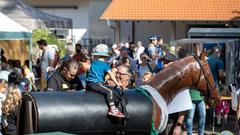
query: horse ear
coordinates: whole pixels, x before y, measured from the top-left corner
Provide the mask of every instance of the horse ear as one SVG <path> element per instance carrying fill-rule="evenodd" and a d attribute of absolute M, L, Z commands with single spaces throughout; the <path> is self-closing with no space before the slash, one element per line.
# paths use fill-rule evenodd
<path fill-rule="evenodd" d="M 207 53 L 205 49 L 201 52 L 200 57 L 200 59 L 203 61 L 207 60 L 205 59 L 207 55 Z"/>
<path fill-rule="evenodd" d="M 193 46 L 193 50 L 195 57 L 199 57 L 201 55 L 199 53 L 201 52 L 199 51 L 200 49 L 198 44 L 194 43 Z"/>

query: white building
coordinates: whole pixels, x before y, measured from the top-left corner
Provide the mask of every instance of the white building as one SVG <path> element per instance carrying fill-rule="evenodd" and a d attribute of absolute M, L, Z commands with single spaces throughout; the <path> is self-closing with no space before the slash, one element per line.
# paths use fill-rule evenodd
<path fill-rule="evenodd" d="M 110 0 L 25 0 L 27 3 L 48 13 L 73 19 L 73 31 L 68 33 L 73 34 L 74 42 L 80 42 L 85 45 L 91 44 L 95 45 L 101 42 L 103 43 L 112 44 L 116 41 L 128 42 L 142 40 L 145 46 L 148 44 L 148 37 L 152 35 L 160 35 L 167 43 L 176 39 L 186 38 L 188 29 L 194 27 L 214 28 L 218 27 L 222 28 L 227 27 L 235 27 L 234 23 L 230 20 L 238 15 L 228 11 L 232 10 L 239 9 L 234 0 L 227 1 L 221 0 L 217 3 L 212 0 L 204 0 L 201 5 L 190 0 L 185 0 L 172 5 L 171 1 L 163 0 L 151 0 L 160 6 L 153 8 L 152 2 L 146 1 L 140 1 L 143 3 L 136 3 L 136 0 L 130 0 L 125 2 L 125 5 L 121 4 L 121 0 L 115 0 L 113 4 Z M 110 20 L 110 28 L 105 20 Z M 138 9 L 142 7 L 142 11 Z M 174 7 L 178 5 L 178 8 Z M 222 7 L 220 8 L 214 8 L 216 7 Z M 100 19 L 102 15 L 102 21 Z"/>

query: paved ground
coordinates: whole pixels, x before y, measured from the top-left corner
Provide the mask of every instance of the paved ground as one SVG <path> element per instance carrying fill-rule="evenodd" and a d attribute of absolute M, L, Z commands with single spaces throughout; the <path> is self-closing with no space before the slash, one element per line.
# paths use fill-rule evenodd
<path fill-rule="evenodd" d="M 234 129 L 235 127 L 235 117 L 234 115 L 230 115 L 229 117 L 228 115 L 228 119 L 226 124 L 218 126 L 215 126 L 213 130 L 212 126 L 210 129 L 210 127 L 206 127 L 205 130 L 205 135 L 215 135 L 215 134 L 217 135 L 221 133 L 221 132 L 226 130 L 231 131 L 234 135 L 238 135 L 236 130 Z M 197 135 L 197 125 L 194 125 L 194 128 L 193 135 Z"/>

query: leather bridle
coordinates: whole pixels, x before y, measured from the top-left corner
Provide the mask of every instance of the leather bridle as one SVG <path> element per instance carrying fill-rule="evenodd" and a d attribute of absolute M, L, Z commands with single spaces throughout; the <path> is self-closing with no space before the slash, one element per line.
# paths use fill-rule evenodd
<path fill-rule="evenodd" d="M 215 88 L 216 90 L 217 85 L 216 87 L 216 83 L 212 88 L 209 80 L 206 76 L 206 74 L 203 67 L 202 63 L 201 63 L 199 58 L 195 56 L 194 57 L 195 59 L 198 63 L 200 67 L 200 71 L 198 79 L 195 85 L 194 86 L 196 89 L 198 85 L 202 74 L 203 72 L 203 76 L 206 82 L 207 92 L 207 94 L 203 93 L 205 97 L 207 97 L 208 99 L 212 98 L 211 99 L 215 98 L 213 97 L 213 93 L 212 93 Z"/>

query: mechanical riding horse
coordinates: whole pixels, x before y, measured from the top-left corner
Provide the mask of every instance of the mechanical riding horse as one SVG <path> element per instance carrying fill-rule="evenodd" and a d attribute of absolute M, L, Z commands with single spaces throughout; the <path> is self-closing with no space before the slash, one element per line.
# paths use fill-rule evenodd
<path fill-rule="evenodd" d="M 188 87 L 194 87 L 201 91 L 211 103 L 219 101 L 219 96 L 212 76 L 208 64 L 204 58 L 199 59 L 193 56 L 190 56 L 179 60 L 171 64 L 166 68 L 158 73 L 154 78 L 152 78 L 148 84 L 136 89 L 128 90 L 124 92 L 124 96 L 126 97 L 127 101 L 126 109 L 129 117 L 129 119 L 125 120 L 118 118 L 107 116 L 107 112 L 108 108 L 106 104 L 103 96 L 97 93 L 89 91 L 73 92 L 31 92 L 24 95 L 19 119 L 19 134 L 38 133 L 60 131 L 68 133 L 79 134 L 101 134 L 106 135 L 119 134 L 138 135 L 149 134 L 155 129 L 160 132 L 164 129 L 168 119 L 168 115 L 166 107 L 176 95 Z"/>

